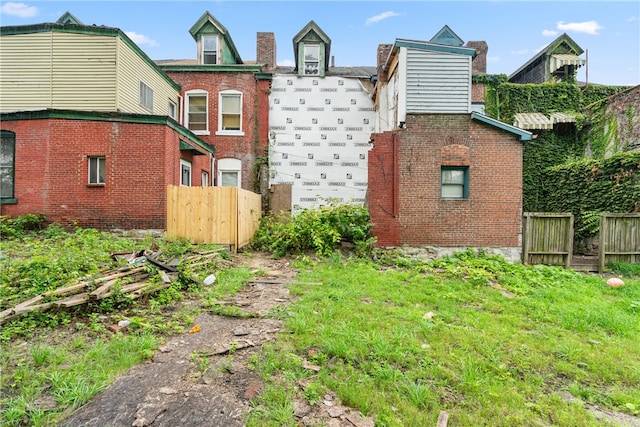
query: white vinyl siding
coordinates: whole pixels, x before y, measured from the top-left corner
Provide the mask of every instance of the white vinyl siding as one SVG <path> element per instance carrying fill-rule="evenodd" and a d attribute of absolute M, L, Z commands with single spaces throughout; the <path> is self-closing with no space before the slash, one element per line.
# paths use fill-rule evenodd
<path fill-rule="evenodd" d="M 53 86 L 52 95 L 52 108 L 89 110 L 94 111 L 115 111 L 116 41 L 115 37 L 54 32 L 53 36 L 52 77 Z M 138 99 L 138 88 L 136 84 L 135 95 Z"/>
<path fill-rule="evenodd" d="M 178 102 L 178 93 L 158 71 L 152 67 L 146 62 L 122 40 L 119 40 L 118 47 L 118 59 L 117 76 L 118 82 L 117 86 L 118 98 L 118 103 L 117 108 L 123 112 L 132 113 L 149 114 L 149 111 L 139 104 L 139 81 L 144 81 L 154 92 L 153 114 L 158 115 L 169 115 L 169 106 L 167 98 L 177 104 Z"/>
<path fill-rule="evenodd" d="M 51 33 L 39 33 L 37 34 L 13 35 L 0 37 L 0 112 L 6 112 L 28 110 L 39 110 L 51 107 Z M 26 60 L 30 67 L 19 67 L 15 64 L 25 63 Z"/>
<path fill-rule="evenodd" d="M 168 115 L 167 98 L 178 104 L 178 92 L 156 69 L 146 62 L 120 38 L 112 36 L 56 32 L 0 36 L 0 111 L 5 112 L 44 109 L 48 108 L 93 111 L 120 111 L 124 113 L 150 114 L 139 102 L 139 81 L 144 81 L 154 92 L 153 113 L 159 115 Z"/>
<path fill-rule="evenodd" d="M 406 84 L 406 113 L 471 113 L 471 57 L 467 55 L 407 49 Z"/>

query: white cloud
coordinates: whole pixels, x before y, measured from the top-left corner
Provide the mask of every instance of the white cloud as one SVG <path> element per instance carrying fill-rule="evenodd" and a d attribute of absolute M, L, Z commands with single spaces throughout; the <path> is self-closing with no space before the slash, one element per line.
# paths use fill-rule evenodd
<path fill-rule="evenodd" d="M 634 16 L 632 16 L 628 18 L 627 21 L 628 22 L 634 22 L 638 20 L 638 17 Z"/>
<path fill-rule="evenodd" d="M 388 11 L 368 18 L 364 24 L 369 25 L 377 23 L 383 20 L 388 18 L 397 16 L 401 16 L 401 14 L 393 11 Z"/>
<path fill-rule="evenodd" d="M 0 7 L 0 13 L 2 14 L 19 17 L 20 18 L 28 18 L 37 15 L 38 11 L 36 7 L 32 6 L 28 6 L 23 3 L 10 2 L 5 4 Z"/>
<path fill-rule="evenodd" d="M 557 24 L 557 29 L 565 31 L 571 31 L 580 33 L 584 33 L 593 35 L 597 35 L 599 31 L 604 28 L 596 21 L 592 20 L 592 21 L 579 22 L 573 23 L 566 23 L 560 20 Z"/>
<path fill-rule="evenodd" d="M 520 49 L 522 50 L 514 51 L 509 52 L 514 55 L 523 55 L 528 53 L 528 49 Z"/>
<path fill-rule="evenodd" d="M 558 31 L 554 30 L 548 30 L 546 29 L 542 31 L 542 35 L 545 36 L 556 36 L 558 33 Z"/>
<path fill-rule="evenodd" d="M 487 56 L 487 62 L 498 62 L 500 61 L 500 57 L 498 56 Z"/>
<path fill-rule="evenodd" d="M 158 44 L 155 40 L 151 39 L 144 35 L 135 33 L 136 32 L 126 32 L 126 35 L 133 41 L 137 44 L 140 45 L 147 45 L 151 47 L 159 46 L 158 45 Z"/>

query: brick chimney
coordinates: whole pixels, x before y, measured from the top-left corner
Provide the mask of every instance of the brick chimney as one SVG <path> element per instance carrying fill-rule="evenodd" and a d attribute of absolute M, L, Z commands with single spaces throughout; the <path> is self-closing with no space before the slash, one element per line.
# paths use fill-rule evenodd
<path fill-rule="evenodd" d="M 386 72 L 385 68 L 386 62 L 393 47 L 393 44 L 379 44 L 377 51 L 377 71 L 378 81 L 381 83 L 386 83 Z"/>
<path fill-rule="evenodd" d="M 273 32 L 257 32 L 257 45 L 256 62 L 260 65 L 264 64 L 264 70 L 274 70 L 277 64 L 275 36 Z"/>
<path fill-rule="evenodd" d="M 472 62 L 472 75 L 481 74 L 486 74 L 486 70 L 487 66 L 486 62 L 488 49 L 488 44 L 484 41 L 469 41 L 466 43 L 466 47 L 473 48 L 476 50 L 476 56 Z"/>

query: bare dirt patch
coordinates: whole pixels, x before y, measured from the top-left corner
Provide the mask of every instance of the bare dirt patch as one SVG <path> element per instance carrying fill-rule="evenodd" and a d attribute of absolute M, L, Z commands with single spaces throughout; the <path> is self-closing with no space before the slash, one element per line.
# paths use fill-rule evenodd
<path fill-rule="evenodd" d="M 273 340 L 283 327 L 283 322 L 266 315 L 274 310 L 285 307 L 292 301 L 287 285 L 295 280 L 296 273 L 288 259 L 276 260 L 264 254 L 250 253 L 234 257 L 234 263 L 254 270 L 260 274 L 239 292 L 219 303 L 226 308 L 232 308 L 237 317 L 202 314 L 195 320 L 191 331 L 174 337 L 163 345 L 149 362 L 132 368 L 86 405 L 71 415 L 62 425 L 69 426 L 152 426 L 156 427 L 195 426 L 222 426 L 229 427 L 245 425 L 250 409 L 250 400 L 258 396 L 264 386 L 257 374 L 249 369 L 251 358 L 266 341 Z M 294 403 L 295 414 L 301 425 L 311 425 L 373 427 L 373 420 L 340 404 L 336 396 L 329 392 L 323 401 L 311 406 L 303 398 Z"/>

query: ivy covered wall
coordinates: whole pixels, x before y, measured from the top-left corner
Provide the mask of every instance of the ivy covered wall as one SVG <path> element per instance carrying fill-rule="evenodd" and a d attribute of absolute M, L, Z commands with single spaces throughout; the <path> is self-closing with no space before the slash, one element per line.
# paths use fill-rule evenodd
<path fill-rule="evenodd" d="M 535 131 L 537 137 L 525 145 L 523 164 L 523 208 L 525 212 L 573 212 L 575 219 L 575 235 L 578 240 L 592 236 L 597 232 L 600 212 L 640 212 L 640 128 L 640 86 L 632 88 L 592 85 L 584 88 L 572 83 L 510 84 L 504 75 L 489 76 L 474 76 L 474 80 L 486 84 L 485 107 L 486 114 L 503 122 L 513 124 L 515 113 L 527 113 L 538 112 L 548 115 L 554 112 L 570 113 L 576 117 L 576 124 L 557 124 L 554 130 Z"/>

